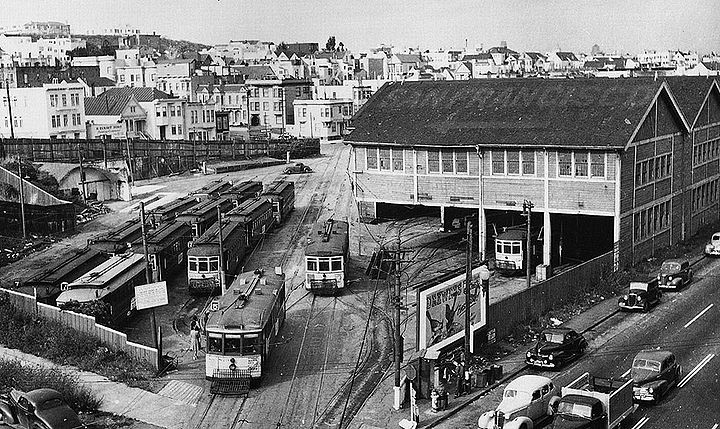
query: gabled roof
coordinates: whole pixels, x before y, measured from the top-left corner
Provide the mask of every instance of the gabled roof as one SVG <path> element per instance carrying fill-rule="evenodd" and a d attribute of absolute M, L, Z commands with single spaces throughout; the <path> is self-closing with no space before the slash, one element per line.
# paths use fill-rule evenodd
<path fill-rule="evenodd" d="M 471 54 L 465 55 L 463 56 L 462 61 L 481 60 L 491 60 L 493 59 L 491 54 L 487 53 L 480 53 L 476 54 Z"/>
<path fill-rule="evenodd" d="M 24 201 L 28 204 L 40 206 L 48 206 L 67 205 L 73 203 L 61 200 L 30 182 L 24 179 L 22 183 L 24 194 Z M 20 188 L 20 178 L 14 173 L 0 166 L 0 183 L 8 184 L 17 190 Z M 11 197 L 6 196 L 5 193 L 0 193 L 0 201 L 13 202 L 19 202 L 19 196 Z"/>
<path fill-rule="evenodd" d="M 538 52 L 526 52 L 524 53 L 534 61 L 537 61 L 538 59 L 542 59 L 544 60 L 548 58 L 543 54 Z"/>
<path fill-rule="evenodd" d="M 89 77 L 82 77 L 77 80 L 82 80 L 87 86 L 92 87 L 115 87 L 115 82 L 107 77 L 96 77 L 93 76 Z"/>
<path fill-rule="evenodd" d="M 111 116 L 120 115 L 127 105 L 130 99 L 130 96 L 116 97 L 101 97 L 85 97 L 84 102 L 86 115 L 104 115 Z"/>
<path fill-rule="evenodd" d="M 249 66 L 234 66 L 232 69 L 234 74 L 242 75 L 245 79 L 260 80 L 270 78 L 277 79 L 278 77 L 270 66 L 264 65 L 253 65 Z"/>
<path fill-rule="evenodd" d="M 691 127 L 695 124 L 696 120 L 715 81 L 704 76 L 676 76 L 665 78 L 676 101 L 683 114 Z"/>
<path fill-rule="evenodd" d="M 148 102 L 160 99 L 176 98 L 171 95 L 155 88 L 143 87 L 117 87 L 106 90 L 96 98 L 110 97 L 108 98 L 128 98 L 133 94 L 138 102 Z"/>
<path fill-rule="evenodd" d="M 364 143 L 382 143 L 415 146 L 472 146 L 476 145 L 499 146 L 532 146 L 624 148 L 636 131 L 664 82 L 640 78 L 621 80 L 600 78 L 564 80 L 522 79 L 389 83 L 383 86 L 358 112 L 353 119 L 354 130 L 345 141 Z"/>
<path fill-rule="evenodd" d="M 559 51 L 555 53 L 558 58 L 562 61 L 578 61 L 578 60 L 574 53 L 570 52 L 567 52 Z"/>

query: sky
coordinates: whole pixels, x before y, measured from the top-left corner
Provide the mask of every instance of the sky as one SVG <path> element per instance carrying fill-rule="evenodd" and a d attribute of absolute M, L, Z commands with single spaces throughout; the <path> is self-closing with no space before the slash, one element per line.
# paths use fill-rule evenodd
<path fill-rule="evenodd" d="M 509 48 L 521 51 L 549 51 L 558 49 L 589 53 L 593 44 L 598 44 L 603 51 L 634 54 L 646 49 L 676 49 L 697 51 L 701 54 L 720 51 L 720 0 L 494 0 L 342 0 L 326 1 L 304 0 L 173 0 L 1 0 L 0 26 L 18 25 L 31 21 L 55 20 L 69 23 L 73 32 L 86 28 L 135 27 L 146 33 L 154 31 L 166 37 L 208 44 L 223 43 L 229 40 L 256 39 L 277 42 L 318 42 L 322 47 L 331 35 L 352 51 L 366 50 L 384 44 L 398 47 L 417 47 L 423 50 L 470 48 L 498 46 L 504 40 Z"/>

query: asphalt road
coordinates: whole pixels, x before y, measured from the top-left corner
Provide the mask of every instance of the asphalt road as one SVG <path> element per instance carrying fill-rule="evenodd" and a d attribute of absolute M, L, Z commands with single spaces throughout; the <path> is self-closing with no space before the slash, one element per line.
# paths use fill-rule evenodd
<path fill-rule="evenodd" d="M 642 349 L 660 347 L 674 352 L 683 369 L 683 374 L 680 387 L 673 390 L 656 405 L 641 405 L 625 426 L 632 429 L 667 428 L 717 429 L 720 424 L 720 284 L 720 260 L 706 262 L 696 273 L 695 281 L 686 288 L 678 292 L 665 292 L 662 298 L 662 302 L 648 313 L 619 313 L 585 335 L 591 343 L 584 357 L 558 372 L 529 370 L 525 373 L 541 374 L 554 379 L 558 386 L 564 386 L 585 372 L 601 376 L 623 377 L 629 369 L 636 353 Z M 494 408 L 499 402 L 503 385 L 438 426 L 442 428 L 466 428 L 477 427 L 477 419 L 481 413 Z"/>

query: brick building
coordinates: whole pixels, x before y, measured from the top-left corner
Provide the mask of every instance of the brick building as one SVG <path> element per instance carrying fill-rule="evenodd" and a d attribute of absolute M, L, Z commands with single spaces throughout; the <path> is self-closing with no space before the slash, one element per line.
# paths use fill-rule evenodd
<path fill-rule="evenodd" d="M 589 258 L 615 249 L 617 263 L 625 264 L 652 254 L 658 249 L 684 239 L 703 225 L 718 219 L 718 137 L 720 133 L 720 96 L 716 82 L 702 78 L 662 81 L 639 79 L 530 80 L 388 83 L 353 117 L 354 130 L 346 140 L 352 146 L 351 173 L 362 219 L 389 217 L 405 207 L 426 206 L 439 215 L 445 227 L 455 218 L 475 213 L 479 217 L 480 251 L 484 257 L 493 257 L 492 235 L 503 227 L 524 223 L 522 208 L 525 199 L 534 203 L 532 223 L 542 227 L 542 263 L 553 266 Z"/>

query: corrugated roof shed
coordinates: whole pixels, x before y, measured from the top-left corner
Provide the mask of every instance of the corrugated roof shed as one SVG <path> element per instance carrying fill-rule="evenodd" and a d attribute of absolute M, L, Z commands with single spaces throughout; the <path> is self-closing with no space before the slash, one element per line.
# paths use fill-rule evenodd
<path fill-rule="evenodd" d="M 353 117 L 354 130 L 345 141 L 361 143 L 381 143 L 414 146 L 454 146 L 499 145 L 613 147 L 622 148 L 628 142 L 664 82 L 651 79 L 636 78 L 632 79 L 513 79 L 390 83 L 383 86 Z"/>

